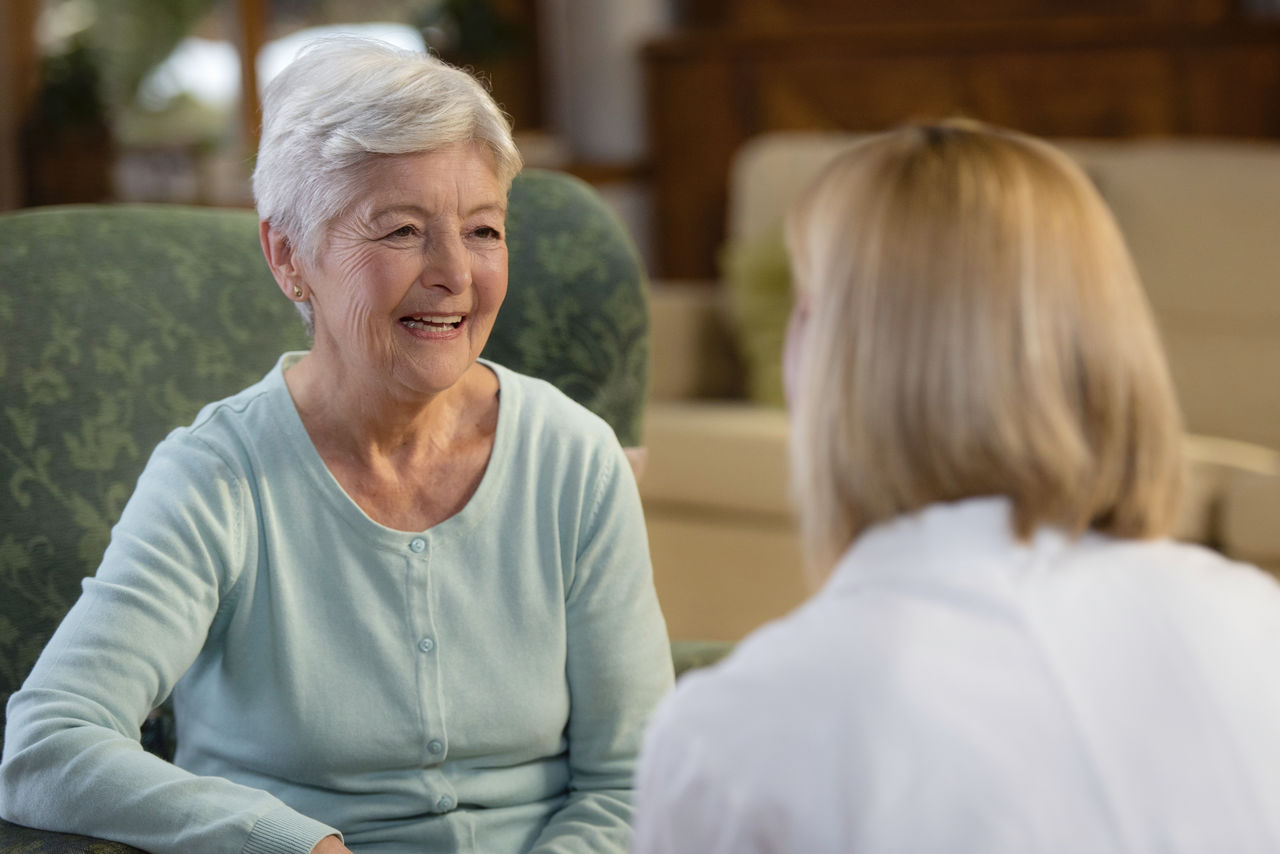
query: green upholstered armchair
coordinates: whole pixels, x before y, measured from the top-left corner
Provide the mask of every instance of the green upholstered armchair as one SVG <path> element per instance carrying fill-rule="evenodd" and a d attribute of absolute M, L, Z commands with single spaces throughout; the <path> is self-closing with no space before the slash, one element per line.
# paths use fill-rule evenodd
<path fill-rule="evenodd" d="M 54 629 L 79 594 L 81 578 L 95 571 L 113 526 L 154 445 L 173 427 L 189 423 L 204 403 L 229 395 L 262 377 L 285 349 L 306 349 L 306 336 L 291 303 L 281 297 L 260 253 L 256 217 L 251 211 L 129 205 L 40 208 L 0 216 L 0 708 L 20 685 Z M 637 254 L 617 220 L 588 186 L 564 174 L 528 169 L 512 187 L 508 224 L 510 287 L 485 355 L 514 369 L 545 378 L 608 420 L 625 446 L 638 445 L 647 376 L 648 320 L 645 278 Z M 31 830 L 0 822 L 0 852 L 121 852 L 135 850 L 114 843 Z M 681 670 L 707 651 L 690 645 L 676 650 Z"/>

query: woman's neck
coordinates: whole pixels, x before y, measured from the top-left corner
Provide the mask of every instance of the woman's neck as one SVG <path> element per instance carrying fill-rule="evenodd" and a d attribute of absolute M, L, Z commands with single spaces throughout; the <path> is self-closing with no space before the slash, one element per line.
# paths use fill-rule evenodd
<path fill-rule="evenodd" d="M 302 421 L 322 457 L 335 453 L 352 460 L 411 460 L 435 453 L 447 452 L 454 442 L 471 440 L 479 433 L 492 433 L 489 415 L 496 413 L 497 378 L 489 368 L 476 363 L 453 386 L 432 396 L 408 391 L 398 395 L 382 387 L 374 391 L 371 385 L 329 370 L 308 354 L 285 371 L 285 380 Z"/>

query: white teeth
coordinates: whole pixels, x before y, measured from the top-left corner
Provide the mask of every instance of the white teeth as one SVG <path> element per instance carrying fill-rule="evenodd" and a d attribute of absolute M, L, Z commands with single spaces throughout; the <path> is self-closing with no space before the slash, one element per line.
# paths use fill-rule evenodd
<path fill-rule="evenodd" d="M 460 315 L 429 318 L 409 318 L 401 321 L 410 328 L 433 331 L 438 331 L 450 328 L 455 328 L 464 318 Z"/>

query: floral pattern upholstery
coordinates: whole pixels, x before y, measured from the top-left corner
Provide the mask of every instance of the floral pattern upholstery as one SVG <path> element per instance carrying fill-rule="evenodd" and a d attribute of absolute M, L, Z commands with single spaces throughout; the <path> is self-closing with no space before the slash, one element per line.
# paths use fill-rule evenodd
<path fill-rule="evenodd" d="M 7 854 L 143 854 L 139 849 L 120 843 L 72 834 L 57 833 L 31 829 L 0 820 L 0 852 Z"/>
<path fill-rule="evenodd" d="M 261 256 L 254 212 L 154 205 L 37 208 L 0 216 L 0 709 L 24 679 L 45 643 L 79 593 L 81 579 L 94 571 L 124 504 L 154 445 L 172 428 L 189 423 L 204 403 L 229 395 L 260 378 L 286 349 L 306 349 L 306 335 L 292 305 L 280 294 Z M 546 378 L 609 421 L 625 446 L 638 444 L 647 376 L 648 319 L 646 283 L 636 250 L 612 213 L 586 184 L 561 173 L 526 170 L 512 187 L 508 225 L 511 285 L 484 355 L 519 371 Z M 112 843 L 33 831 L 0 822 L 0 852 L 133 851 Z"/>

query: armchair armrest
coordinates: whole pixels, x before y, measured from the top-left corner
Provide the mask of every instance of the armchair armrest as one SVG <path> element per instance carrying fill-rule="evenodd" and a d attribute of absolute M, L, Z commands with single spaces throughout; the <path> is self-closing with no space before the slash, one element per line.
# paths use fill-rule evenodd
<path fill-rule="evenodd" d="M 120 843 L 72 834 L 59 833 L 29 828 L 0 819 L 0 854 L 146 854 L 136 848 Z"/>
<path fill-rule="evenodd" d="M 78 835 L 33 829 L 0 819 L 0 854 L 146 854 L 139 849 L 120 843 Z M 713 664 L 733 649 L 733 642 L 684 640 L 671 642 L 675 672 L 679 675 L 689 670 Z"/>
<path fill-rule="evenodd" d="M 735 646 L 734 642 L 715 640 L 676 640 L 671 643 L 675 675 L 679 677 L 688 671 L 713 665 L 726 656 Z"/>

